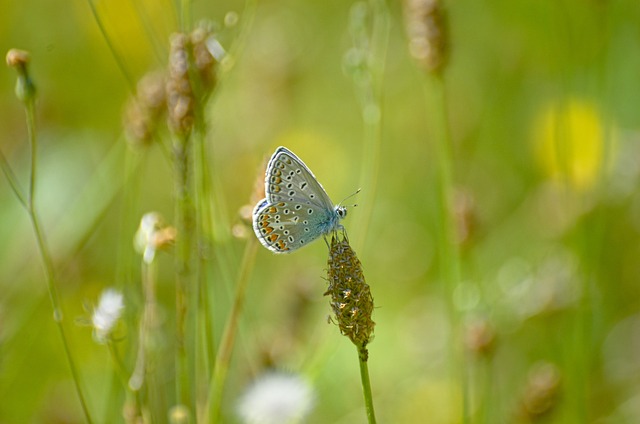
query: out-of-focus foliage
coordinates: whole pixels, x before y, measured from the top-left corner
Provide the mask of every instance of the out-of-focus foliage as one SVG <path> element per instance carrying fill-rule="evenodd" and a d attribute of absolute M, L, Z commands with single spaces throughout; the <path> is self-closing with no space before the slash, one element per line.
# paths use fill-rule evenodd
<path fill-rule="evenodd" d="M 380 164 L 370 226 L 361 226 L 359 214 L 367 205 L 351 208 L 344 224 L 350 235 L 365 232 L 356 248 L 375 301 L 375 336 L 369 347 L 369 368 L 379 422 L 461 423 L 465 398 L 471 422 L 640 423 L 640 46 L 640 3 L 634 0 L 490 1 L 445 1 L 449 38 L 444 80 L 452 145 L 454 197 L 462 279 L 452 291 L 445 290 L 439 263 L 436 158 L 425 102 L 425 76 L 409 56 L 400 2 L 388 2 L 391 23 L 382 90 Z M 91 328 L 76 323 L 89 320 L 105 288 L 116 287 L 124 294 L 124 322 L 113 333 L 132 372 L 142 307 L 141 260 L 132 243 L 142 215 L 155 210 L 174 225 L 172 166 L 165 143 L 143 147 L 126 144 L 121 116 L 138 80 L 146 73 L 166 68 L 170 34 L 179 28 L 174 1 L 96 1 L 97 12 L 122 65 L 116 63 L 86 2 L 3 1 L 0 16 L 0 52 L 16 47 L 31 52 L 30 69 L 38 90 L 39 154 L 37 204 L 57 270 L 70 343 L 96 422 L 120 422 L 125 400 L 106 347 L 95 342 Z M 252 193 L 263 159 L 279 145 L 286 145 L 307 163 L 336 203 L 357 190 L 363 166 L 363 120 L 356 69 L 348 66 L 354 41 L 349 29 L 354 3 L 282 0 L 266 2 L 194 2 L 192 18 L 214 21 L 218 41 L 230 52 L 206 111 L 209 174 L 216 194 L 211 203 L 213 224 L 207 299 L 214 307 L 210 334 L 218 343 L 230 309 L 246 237 L 255 237 L 239 210 L 253 207 Z M 365 423 L 355 349 L 327 320 L 330 310 L 326 296 L 326 244 L 319 241 L 291 255 L 275 256 L 260 247 L 250 276 L 246 301 L 223 400 L 223 422 L 237 422 L 236 408 L 245 388 L 270 367 L 306 374 L 315 393 L 309 423 Z M 83 422 L 51 309 L 41 264 L 29 220 L 3 178 L 0 187 L 0 422 Z M 15 71 L 0 69 L 0 147 L 24 186 L 28 179 L 29 154 L 23 109 L 14 94 Z M 173 368 L 174 269 L 171 246 L 155 252 L 159 326 L 165 331 L 152 342 L 168 356 L 158 359 L 158 369 Z M 157 385 L 173 396 L 170 372 Z"/>

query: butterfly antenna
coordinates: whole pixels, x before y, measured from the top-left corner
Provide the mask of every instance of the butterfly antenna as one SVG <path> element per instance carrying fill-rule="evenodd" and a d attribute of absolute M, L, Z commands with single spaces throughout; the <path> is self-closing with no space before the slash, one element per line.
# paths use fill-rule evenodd
<path fill-rule="evenodd" d="M 342 206 L 345 201 L 354 196 L 358 194 L 361 190 L 361 188 L 358 188 L 356 191 L 345 198 L 337 205 Z M 356 204 L 352 204 L 354 205 L 347 205 L 353 207 L 357 207 L 358 205 Z"/>

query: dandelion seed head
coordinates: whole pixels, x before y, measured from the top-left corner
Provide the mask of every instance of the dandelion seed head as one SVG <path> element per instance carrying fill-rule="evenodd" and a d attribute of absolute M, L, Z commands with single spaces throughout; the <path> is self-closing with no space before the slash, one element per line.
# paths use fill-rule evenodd
<path fill-rule="evenodd" d="M 101 295 L 98 306 L 94 311 L 92 318 L 92 323 L 94 330 L 95 339 L 100 343 L 104 343 L 108 338 L 121 315 L 124 308 L 123 298 L 123 294 L 113 289 L 107 289 Z"/>
<path fill-rule="evenodd" d="M 242 422 L 246 424 L 283 424 L 301 421 L 309 414 L 315 403 L 314 394 L 311 386 L 298 375 L 274 372 L 262 376 L 251 385 L 240 399 L 237 410 Z"/>

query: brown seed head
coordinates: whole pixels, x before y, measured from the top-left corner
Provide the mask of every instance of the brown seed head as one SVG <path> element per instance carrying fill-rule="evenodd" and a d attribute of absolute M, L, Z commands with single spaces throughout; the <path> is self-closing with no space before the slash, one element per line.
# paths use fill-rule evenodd
<path fill-rule="evenodd" d="M 155 113 L 159 112 L 165 107 L 166 101 L 166 94 L 165 90 L 166 80 L 166 76 L 164 72 L 160 71 L 154 71 L 146 74 L 141 78 L 137 85 L 137 96 L 147 109 Z"/>
<path fill-rule="evenodd" d="M 332 237 L 328 261 L 328 279 L 329 285 L 326 294 L 331 296 L 331 306 L 335 316 L 334 318 L 338 325 L 342 334 L 350 338 L 352 342 L 362 350 L 370 342 L 375 324 L 371 318 L 374 306 L 370 288 L 366 283 L 361 264 L 355 253 L 350 246 L 347 238 L 334 233 Z"/>
<path fill-rule="evenodd" d="M 191 131 L 194 120 L 194 98 L 189 76 L 189 56 L 190 40 L 184 33 L 177 33 L 171 37 L 169 61 L 169 76 L 167 80 L 166 89 L 169 127 L 175 134 L 186 135 Z"/>
<path fill-rule="evenodd" d="M 127 104 L 123 118 L 123 124 L 129 140 L 133 146 L 146 145 L 150 143 L 157 128 L 160 120 L 165 110 L 166 103 L 165 88 L 165 74 L 157 71 L 146 74 L 138 83 L 136 96 L 131 99 Z"/>
<path fill-rule="evenodd" d="M 30 56 L 28 52 L 23 50 L 17 49 L 10 49 L 7 53 L 6 58 L 6 62 L 9 67 L 16 68 L 24 68 L 28 64 L 30 60 Z"/>
<path fill-rule="evenodd" d="M 489 322 L 484 319 L 477 319 L 467 324 L 464 338 L 465 346 L 469 352 L 478 357 L 490 355 L 493 351 L 495 344 L 495 332 Z"/>
<path fill-rule="evenodd" d="M 470 247 L 474 240 L 478 229 L 478 224 L 477 207 L 473 195 L 470 191 L 463 189 L 457 189 L 454 195 L 453 210 L 456 226 L 456 241 L 458 245 L 463 248 Z"/>
<path fill-rule="evenodd" d="M 195 67 L 200 79 L 202 88 L 204 91 L 205 95 L 211 92 L 215 87 L 217 80 L 217 69 L 218 62 L 211 52 L 208 46 L 209 40 L 214 37 L 213 33 L 209 25 L 205 22 L 199 24 L 197 28 L 193 30 L 190 36 L 193 50 L 193 58 Z"/>
<path fill-rule="evenodd" d="M 265 157 L 259 168 L 255 178 L 253 190 L 250 195 L 248 203 L 241 206 L 238 212 L 241 219 L 245 224 L 250 226 L 252 225 L 253 211 L 257 203 L 265 198 L 265 180 L 264 176 L 268 160 L 269 159 Z"/>
<path fill-rule="evenodd" d="M 558 400 L 560 394 L 561 378 L 558 368 L 552 363 L 543 362 L 534 366 L 529 374 L 528 380 L 517 412 L 518 417 L 521 421 L 528 422 L 537 422 L 552 411 Z"/>
<path fill-rule="evenodd" d="M 21 102 L 30 102 L 34 100 L 36 93 L 36 89 L 34 84 L 30 77 L 27 66 L 30 60 L 30 56 L 28 52 L 17 49 L 11 49 L 7 52 L 6 61 L 8 66 L 14 68 L 18 74 L 15 90 L 16 95 Z"/>
<path fill-rule="evenodd" d="M 448 44 L 448 37 L 444 12 L 440 0 L 405 0 L 405 27 L 408 39 L 410 54 L 417 62 L 420 67 L 427 71 L 436 73 L 441 71 L 445 67 Z"/>

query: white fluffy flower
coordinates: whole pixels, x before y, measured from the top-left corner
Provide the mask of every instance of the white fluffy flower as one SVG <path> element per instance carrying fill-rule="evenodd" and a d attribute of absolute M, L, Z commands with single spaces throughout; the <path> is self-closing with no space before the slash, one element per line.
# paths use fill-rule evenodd
<path fill-rule="evenodd" d="M 121 315 L 124 308 L 123 298 L 123 294 L 113 289 L 107 289 L 101 295 L 98 306 L 94 311 L 92 318 L 92 324 L 94 328 L 94 334 L 97 341 L 101 343 L 104 343 L 110 334 Z"/>
<path fill-rule="evenodd" d="M 155 257 L 156 247 L 155 238 L 162 219 L 159 213 L 151 212 L 144 215 L 141 220 L 140 225 L 134 239 L 134 244 L 137 251 L 143 255 L 143 259 L 145 263 L 151 263 Z"/>
<path fill-rule="evenodd" d="M 237 410 L 240 417 L 245 424 L 283 424 L 301 422 L 310 412 L 314 405 L 314 396 L 312 388 L 304 379 L 297 375 L 273 372 L 262 376 L 251 385 L 240 399 Z"/>
<path fill-rule="evenodd" d="M 176 237 L 176 231 L 173 227 L 165 225 L 161 215 L 155 212 L 150 212 L 145 214 L 142 218 L 134 239 L 134 246 L 136 250 L 143 255 L 143 261 L 147 264 L 152 263 L 155 257 L 156 251 L 172 244 Z"/>

